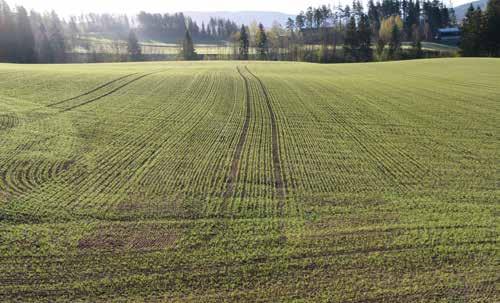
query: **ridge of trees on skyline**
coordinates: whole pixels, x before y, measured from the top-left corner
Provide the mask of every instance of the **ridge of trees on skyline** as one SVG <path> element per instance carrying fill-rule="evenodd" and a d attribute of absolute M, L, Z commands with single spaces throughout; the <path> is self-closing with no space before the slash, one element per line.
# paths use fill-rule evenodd
<path fill-rule="evenodd" d="M 363 62 L 377 60 L 396 60 L 440 56 L 442 54 L 422 49 L 422 42 L 434 42 L 439 34 L 438 29 L 450 27 L 460 27 L 464 38 L 461 44 L 461 54 L 467 56 L 473 55 L 499 56 L 500 18 L 499 0 L 489 0 L 487 12 L 481 13 L 479 9 L 470 12 L 462 25 L 457 23 L 454 9 L 446 6 L 441 0 L 385 0 L 379 1 L 369 0 L 366 11 L 359 0 L 354 0 L 352 5 L 333 7 L 326 5 L 308 8 L 286 22 L 286 31 L 275 25 L 268 31 L 270 38 L 265 56 L 256 42 L 250 44 L 258 49 L 257 59 L 326 62 Z M 257 37 L 258 32 L 253 24 L 246 31 Z M 409 47 L 402 48 L 404 41 Z M 278 35 L 279 39 L 272 39 Z"/>
<path fill-rule="evenodd" d="M 77 48 L 90 49 L 90 44 L 99 43 L 99 39 L 110 39 L 117 42 L 111 47 L 116 48 L 122 47 L 118 41 L 125 41 L 125 47 L 129 52 L 128 59 L 133 60 L 141 59 L 140 46 L 133 48 L 133 52 L 130 52 L 131 34 L 138 40 L 144 41 L 153 40 L 168 43 L 181 43 L 185 37 L 186 30 L 194 41 L 215 42 L 226 41 L 239 30 L 239 25 L 229 20 L 211 18 L 208 24 L 202 23 L 200 26 L 182 13 L 170 14 L 151 14 L 144 12 L 139 13 L 136 18 L 131 18 L 125 15 L 97 14 L 92 13 L 69 17 L 67 20 L 59 17 L 55 11 L 47 12 L 42 14 L 33 10 L 29 12 L 22 6 L 10 7 L 6 0 L 0 0 L 0 62 L 33 63 L 67 63 L 69 50 Z M 89 38 L 97 39 L 89 42 Z"/>
<path fill-rule="evenodd" d="M 339 57 L 344 61 L 350 62 L 357 61 L 371 61 L 375 57 L 379 60 L 401 59 L 405 57 L 418 58 L 422 56 L 421 41 L 434 41 L 439 28 L 457 25 L 453 8 L 447 8 L 443 2 L 436 0 L 384 0 L 375 2 L 370 0 L 366 11 L 359 0 L 350 5 L 334 7 L 324 5 L 317 7 L 309 7 L 297 15 L 295 19 L 290 18 L 287 23 L 287 28 L 299 43 L 311 44 L 318 43 L 322 45 L 318 58 L 319 62 L 328 62 L 339 58 L 337 51 L 337 46 L 342 45 L 343 55 Z M 410 41 L 413 49 L 404 55 L 401 46 L 403 41 Z M 372 44 L 376 46 L 376 56 L 373 55 Z"/>
<path fill-rule="evenodd" d="M 24 7 L 17 7 L 15 11 L 11 10 L 10 6 L 4 0 L 0 0 L 0 61 L 25 63 L 44 62 L 50 63 L 59 62 L 65 62 L 66 52 L 66 41 L 62 22 L 55 12 L 40 14 L 34 11 L 28 13 Z"/>
<path fill-rule="evenodd" d="M 215 18 L 211 18 L 207 25 L 203 22 L 200 26 L 190 18 L 181 13 L 169 14 L 153 14 L 142 12 L 137 16 L 138 26 L 138 31 L 143 40 L 152 40 L 164 42 L 176 42 L 184 38 L 185 32 L 188 31 L 194 40 L 208 42 L 221 41 L 228 40 L 233 34 L 239 30 L 239 25 L 230 20 Z"/>
<path fill-rule="evenodd" d="M 189 61 L 193 60 L 197 60 L 199 57 L 195 50 L 193 41 L 189 30 L 186 30 L 184 40 L 183 39 L 180 55 L 183 60 Z"/>

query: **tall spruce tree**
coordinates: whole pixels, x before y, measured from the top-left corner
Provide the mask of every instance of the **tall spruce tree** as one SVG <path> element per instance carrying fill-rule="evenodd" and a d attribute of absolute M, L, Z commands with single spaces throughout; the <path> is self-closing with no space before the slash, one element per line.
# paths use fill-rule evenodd
<path fill-rule="evenodd" d="M 404 19 L 404 34 L 407 39 L 411 39 L 413 37 L 414 25 L 419 25 L 420 19 L 420 5 L 419 0 L 415 2 L 412 1 L 414 0 L 410 0 L 407 4 L 407 14 L 405 18 Z"/>
<path fill-rule="evenodd" d="M 485 32 L 484 36 L 485 44 L 485 48 L 490 56 L 500 56 L 500 0 L 489 0 L 485 14 Z"/>
<path fill-rule="evenodd" d="M 15 29 L 15 22 L 14 15 L 9 6 L 4 0 L 0 0 L 0 61 L 6 62 L 15 60 L 17 44 L 16 34 Z"/>
<path fill-rule="evenodd" d="M 262 23 L 260 23 L 258 28 L 256 40 L 257 44 L 257 50 L 259 57 L 260 60 L 265 60 L 267 59 L 268 51 L 268 41 L 266 32 Z"/>
<path fill-rule="evenodd" d="M 286 27 L 289 32 L 292 33 L 293 33 L 293 32 L 295 28 L 295 22 L 292 18 L 288 18 L 286 23 Z"/>
<path fill-rule="evenodd" d="M 390 59 L 395 59 L 395 60 L 399 59 L 402 51 L 401 48 L 401 33 L 400 28 L 395 23 L 392 28 L 391 37 L 389 44 L 389 48 L 388 53 Z"/>
<path fill-rule="evenodd" d="M 412 54 L 414 58 L 421 58 L 423 54 L 421 41 L 422 39 L 422 35 L 420 29 L 420 27 L 416 24 L 413 25 L 412 42 Z"/>
<path fill-rule="evenodd" d="M 193 41 L 190 32 L 186 30 L 184 39 L 182 45 L 182 56 L 184 60 L 196 60 L 198 59 L 198 55 L 195 51 Z"/>
<path fill-rule="evenodd" d="M 311 29 L 313 27 L 314 21 L 314 12 L 312 7 L 308 7 L 305 14 L 305 26 L 309 29 Z"/>
<path fill-rule="evenodd" d="M 52 11 L 47 17 L 49 25 L 48 28 L 48 37 L 52 52 L 52 62 L 58 63 L 62 63 L 66 61 L 66 43 L 63 28 L 61 21 L 55 11 Z"/>
<path fill-rule="evenodd" d="M 249 39 L 246 27 L 242 25 L 239 38 L 240 39 L 239 54 L 239 59 L 242 60 L 248 60 L 249 58 Z"/>
<path fill-rule="evenodd" d="M 35 53 L 36 61 L 40 63 L 48 63 L 53 61 L 51 57 L 52 55 L 52 51 L 51 49 L 47 31 L 44 22 L 43 18 L 40 14 L 33 10 L 30 10 L 30 22 L 32 31 L 34 35 L 35 45 Z"/>
<path fill-rule="evenodd" d="M 368 16 L 361 12 L 358 28 L 359 51 L 359 59 L 363 61 L 371 61 L 373 56 L 373 52 L 371 46 L 371 30 Z"/>
<path fill-rule="evenodd" d="M 368 14 L 369 22 L 371 26 L 372 36 L 378 39 L 378 34 L 380 29 L 381 23 L 381 17 L 379 12 L 380 10 L 379 6 L 381 4 L 379 3 L 378 2 L 376 6 L 373 0 L 370 0 L 368 4 Z"/>
<path fill-rule="evenodd" d="M 16 23 L 16 31 L 17 45 L 16 56 L 17 62 L 26 63 L 32 63 L 36 61 L 35 50 L 35 41 L 31 26 L 29 17 L 27 12 L 25 8 L 21 6 L 17 8 Z"/>
<path fill-rule="evenodd" d="M 356 61 L 358 56 L 357 52 L 359 45 L 359 39 L 356 24 L 356 19 L 353 14 L 350 18 L 345 30 L 344 47 L 343 45 L 344 56 L 347 61 Z"/>
<path fill-rule="evenodd" d="M 295 21 L 295 25 L 298 31 L 302 30 L 303 29 L 305 25 L 306 19 L 304 12 L 302 11 L 298 16 L 297 14 Z"/>
<path fill-rule="evenodd" d="M 478 56 L 481 54 L 482 42 L 483 35 L 482 34 L 482 13 L 480 8 L 474 10 L 474 6 L 471 4 L 466 14 L 462 27 L 462 36 L 460 45 L 461 51 L 462 56 Z"/>
<path fill-rule="evenodd" d="M 136 61 L 141 60 L 142 56 L 142 52 L 141 47 L 139 44 L 135 31 L 131 30 L 130 30 L 127 42 L 127 49 L 129 57 L 129 60 L 134 61 Z"/>

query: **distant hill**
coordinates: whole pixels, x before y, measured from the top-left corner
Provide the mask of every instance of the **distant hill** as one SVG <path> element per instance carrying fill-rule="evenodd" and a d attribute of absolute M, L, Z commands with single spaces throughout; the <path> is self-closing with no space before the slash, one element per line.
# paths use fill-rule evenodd
<path fill-rule="evenodd" d="M 239 24 L 244 24 L 248 25 L 254 21 L 261 22 L 266 27 L 270 27 L 276 21 L 284 26 L 286 22 L 289 17 L 295 19 L 295 16 L 282 13 L 278 12 L 256 11 L 251 11 L 229 12 L 220 11 L 218 12 L 184 12 L 185 15 L 190 17 L 199 24 L 203 22 L 207 23 L 211 17 L 215 17 L 220 18 L 229 19 Z"/>
<path fill-rule="evenodd" d="M 461 5 L 454 8 L 456 16 L 458 22 L 461 22 L 465 17 L 465 15 L 471 3 L 475 6 L 473 7 L 478 7 L 478 6 L 483 10 L 485 10 L 488 2 L 488 0 L 480 0 L 478 1 L 470 2 L 466 4 Z"/>

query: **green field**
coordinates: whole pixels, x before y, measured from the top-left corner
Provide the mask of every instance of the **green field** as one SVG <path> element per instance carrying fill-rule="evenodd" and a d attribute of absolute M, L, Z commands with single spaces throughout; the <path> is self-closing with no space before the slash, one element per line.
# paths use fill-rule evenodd
<path fill-rule="evenodd" d="M 399 62 L 332 65 L 293 63 L 221 62 L 60 65 L 0 65 L 0 302 L 75 302 L 455 302 L 499 302 L 499 165 L 500 59 L 437 59 Z"/>

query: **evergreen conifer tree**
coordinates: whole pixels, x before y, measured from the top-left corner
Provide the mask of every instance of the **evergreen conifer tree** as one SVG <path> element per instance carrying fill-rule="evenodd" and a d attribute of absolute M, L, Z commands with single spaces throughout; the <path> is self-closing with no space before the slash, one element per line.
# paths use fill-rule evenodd
<path fill-rule="evenodd" d="M 186 30 L 184 39 L 182 45 L 182 56 L 184 60 L 195 60 L 199 57 L 195 51 L 193 41 L 190 32 Z"/>
<path fill-rule="evenodd" d="M 249 56 L 249 39 L 247 31 L 245 26 L 243 24 L 240 31 L 240 36 L 239 59 L 242 60 L 248 60 Z"/>

